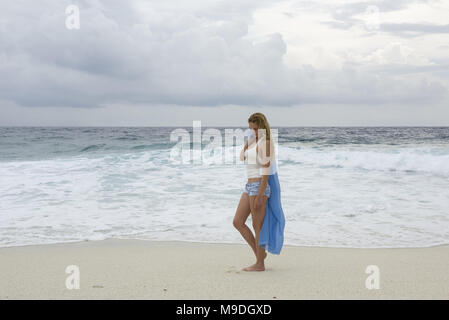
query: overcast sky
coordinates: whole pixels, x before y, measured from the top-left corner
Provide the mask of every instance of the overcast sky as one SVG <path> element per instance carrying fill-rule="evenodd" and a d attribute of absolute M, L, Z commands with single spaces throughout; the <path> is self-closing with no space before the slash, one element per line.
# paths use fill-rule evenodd
<path fill-rule="evenodd" d="M 340 1 L 194 0 L 135 1 L 123 0 L 15 0 L 0 2 L 0 125 L 109 126 L 191 126 L 193 120 L 201 120 L 203 126 L 246 126 L 248 116 L 254 112 L 264 112 L 272 126 L 449 125 L 449 0 L 421 0 Z M 66 22 L 73 27 L 73 11 L 65 12 L 68 5 L 76 5 L 79 9 L 80 29 L 68 28 Z"/>

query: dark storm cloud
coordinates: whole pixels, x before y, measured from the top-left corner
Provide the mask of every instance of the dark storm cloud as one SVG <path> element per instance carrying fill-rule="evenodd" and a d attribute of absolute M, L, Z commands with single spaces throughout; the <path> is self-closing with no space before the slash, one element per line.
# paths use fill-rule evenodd
<path fill-rule="evenodd" d="M 7 100 L 23 106 L 48 106 L 95 107 L 115 103 L 136 103 L 211 106 L 226 104 L 287 106 L 308 103 L 370 103 L 428 101 L 441 99 L 448 91 L 440 82 L 415 79 L 399 82 L 387 73 L 365 73 L 348 63 L 341 71 L 318 70 L 306 64 L 298 68 L 287 67 L 282 61 L 288 47 L 280 33 L 273 33 L 256 43 L 246 37 L 253 12 L 257 7 L 267 5 L 273 1 L 146 1 L 41 1 L 5 1 L 0 4 L 0 43 L 2 50 L 0 57 L 0 100 Z M 73 3 L 80 6 L 81 30 L 68 30 L 65 26 L 65 7 Z M 361 3 L 344 7 L 342 11 L 335 10 L 335 17 L 345 20 L 363 7 Z M 405 4 L 403 0 L 394 4 L 382 2 L 385 7 L 394 8 Z"/>

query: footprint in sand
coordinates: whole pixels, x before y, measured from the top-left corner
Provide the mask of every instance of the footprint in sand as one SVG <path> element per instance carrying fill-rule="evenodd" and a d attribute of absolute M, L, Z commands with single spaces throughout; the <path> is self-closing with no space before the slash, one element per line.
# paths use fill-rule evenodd
<path fill-rule="evenodd" d="M 229 270 L 226 271 L 226 273 L 241 273 L 237 270 L 236 270 L 235 266 L 231 266 Z"/>

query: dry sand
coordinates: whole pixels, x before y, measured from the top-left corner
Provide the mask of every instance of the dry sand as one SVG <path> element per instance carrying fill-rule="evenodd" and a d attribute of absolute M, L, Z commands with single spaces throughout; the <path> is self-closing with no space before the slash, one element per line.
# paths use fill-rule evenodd
<path fill-rule="evenodd" d="M 0 299 L 449 299 L 449 245 L 426 248 L 362 249 L 284 246 L 280 255 L 268 254 L 265 272 L 246 272 L 240 270 L 254 262 L 254 256 L 248 245 L 240 244 L 214 244 L 187 242 L 169 242 L 109 239 L 102 241 L 89 241 L 72 243 L 0 248 Z M 80 273 L 80 289 L 66 289 L 66 269 L 67 265 L 78 265 Z M 379 269 L 379 289 L 366 289 L 365 282 L 368 275 L 365 271 L 368 265 L 376 265 Z"/>

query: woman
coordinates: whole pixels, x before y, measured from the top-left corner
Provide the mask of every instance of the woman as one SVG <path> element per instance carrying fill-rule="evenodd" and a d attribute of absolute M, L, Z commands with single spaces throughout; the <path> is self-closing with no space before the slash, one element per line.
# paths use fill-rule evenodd
<path fill-rule="evenodd" d="M 256 257 L 256 263 L 243 269 L 245 271 L 265 271 L 264 259 L 267 255 L 266 250 L 274 254 L 280 254 L 283 243 L 283 236 L 285 220 L 280 200 L 280 188 L 277 173 L 277 167 L 275 159 L 274 144 L 272 139 L 269 125 L 265 116 L 261 113 L 253 113 L 248 120 L 249 128 L 251 130 L 245 145 L 240 154 L 240 159 L 246 162 L 246 169 L 248 181 L 242 194 L 240 200 L 233 222 L 234 227 L 241 233 L 252 249 Z M 255 236 L 245 223 L 250 213 L 252 214 L 252 220 Z"/>

